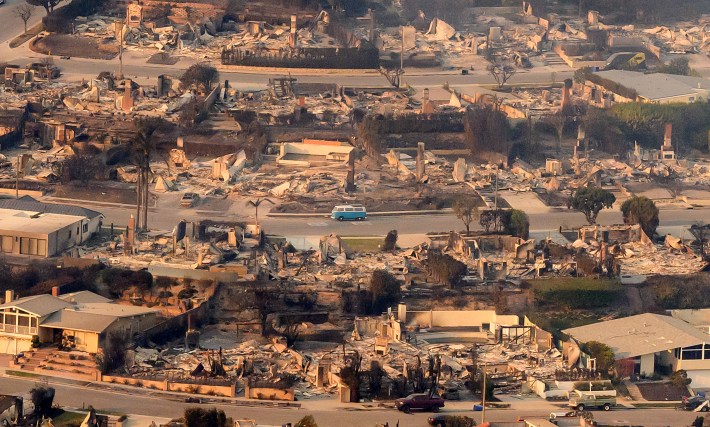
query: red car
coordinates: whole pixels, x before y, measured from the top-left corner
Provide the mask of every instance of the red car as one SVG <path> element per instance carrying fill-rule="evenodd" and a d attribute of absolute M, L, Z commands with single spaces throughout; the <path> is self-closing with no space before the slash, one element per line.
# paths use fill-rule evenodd
<path fill-rule="evenodd" d="M 427 394 L 412 394 L 406 397 L 395 400 L 395 405 L 397 409 L 404 412 L 408 412 L 411 410 L 427 410 L 436 412 L 437 411 L 445 406 L 444 399 L 438 396 L 430 396 Z"/>

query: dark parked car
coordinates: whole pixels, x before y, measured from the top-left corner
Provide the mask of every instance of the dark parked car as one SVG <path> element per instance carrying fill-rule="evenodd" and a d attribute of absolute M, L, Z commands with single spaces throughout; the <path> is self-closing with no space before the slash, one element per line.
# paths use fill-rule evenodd
<path fill-rule="evenodd" d="M 182 207 L 187 208 L 193 207 L 199 200 L 199 195 L 195 193 L 190 192 L 186 192 L 182 197 L 180 203 Z"/>
<path fill-rule="evenodd" d="M 397 409 L 404 412 L 408 412 L 411 410 L 425 410 L 436 411 L 445 406 L 444 399 L 438 396 L 430 396 L 427 394 L 412 394 L 407 397 L 398 399 L 394 402 Z"/>
<path fill-rule="evenodd" d="M 438 415 L 429 417 L 427 421 L 431 425 L 437 427 L 457 426 L 464 427 L 472 427 L 476 426 L 475 420 L 469 417 L 465 416 L 442 415 Z"/>
<path fill-rule="evenodd" d="M 682 403 L 682 408 L 689 411 L 693 411 L 694 410 L 705 403 L 708 399 L 707 397 L 699 396 L 694 396 L 689 398 L 684 397 Z M 699 411 L 706 412 L 710 409 L 708 406 L 710 405 L 706 405 Z"/>

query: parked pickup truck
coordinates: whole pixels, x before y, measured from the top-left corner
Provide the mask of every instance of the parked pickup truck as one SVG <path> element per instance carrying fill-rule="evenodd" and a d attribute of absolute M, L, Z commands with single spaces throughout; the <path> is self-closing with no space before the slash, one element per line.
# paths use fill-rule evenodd
<path fill-rule="evenodd" d="M 571 396 L 567 405 L 580 411 L 588 409 L 600 408 L 606 411 L 617 405 L 616 396 L 597 396 L 593 394 L 587 394 L 583 392 L 576 391 Z"/>
<path fill-rule="evenodd" d="M 436 395 L 430 396 L 427 394 L 411 394 L 409 396 L 395 400 L 395 405 L 398 410 L 408 413 L 411 410 L 428 410 L 436 412 L 441 408 L 445 406 L 444 399 Z"/>

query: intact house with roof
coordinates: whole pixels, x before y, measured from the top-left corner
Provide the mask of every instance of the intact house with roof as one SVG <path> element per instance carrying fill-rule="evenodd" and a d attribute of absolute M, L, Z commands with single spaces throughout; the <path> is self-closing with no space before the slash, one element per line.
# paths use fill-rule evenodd
<path fill-rule="evenodd" d="M 90 353 L 98 353 L 104 340 L 111 334 L 118 334 L 129 339 L 157 324 L 161 320 L 156 309 L 119 304 L 89 291 L 59 295 L 55 287 L 54 295 L 44 294 L 15 299 L 13 291 L 6 291 L 5 303 L 0 306 L 0 354 L 16 355 L 31 349 L 33 338 L 41 343 L 57 345 Z"/>
<path fill-rule="evenodd" d="M 708 99 L 708 94 L 710 90 L 710 80 L 701 77 L 683 76 L 660 73 L 646 74 L 639 72 L 620 70 L 609 70 L 607 71 L 600 71 L 588 76 L 585 85 L 585 96 L 589 98 L 592 103 L 604 107 L 609 107 L 615 103 L 633 102 L 656 103 L 691 103 Z"/>
<path fill-rule="evenodd" d="M 70 249 L 87 241 L 100 230 L 103 218 L 101 213 L 81 207 L 66 205 L 42 203 L 28 196 L 24 196 L 19 199 L 0 199 L 0 252 L 10 255 L 19 255 L 35 257 L 49 257 L 61 254 Z"/>
<path fill-rule="evenodd" d="M 667 374 L 680 370 L 685 370 L 695 387 L 710 387 L 710 335 L 706 333 L 707 325 L 704 330 L 680 318 L 657 314 L 646 313 L 563 330 L 570 339 L 573 346 L 583 347 L 587 342 L 596 341 L 605 344 L 612 349 L 617 360 L 634 360 L 634 374 L 650 376 L 654 373 Z M 593 367 L 593 361 L 582 356 L 576 359 L 588 368 Z M 578 350 L 569 352 L 570 362 L 574 362 L 572 354 L 581 355 Z"/>

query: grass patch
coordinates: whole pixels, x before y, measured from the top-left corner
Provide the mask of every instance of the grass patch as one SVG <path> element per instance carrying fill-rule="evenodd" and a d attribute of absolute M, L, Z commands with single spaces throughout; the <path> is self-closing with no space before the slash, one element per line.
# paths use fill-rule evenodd
<path fill-rule="evenodd" d="M 35 378 L 40 377 L 40 375 L 38 374 L 28 372 L 11 370 L 5 370 L 6 374 L 8 375 L 20 377 Z"/>
<path fill-rule="evenodd" d="M 11 40 L 9 44 L 10 48 L 15 48 L 20 46 L 28 41 L 34 37 L 44 29 L 42 21 L 33 26 L 29 28 L 27 32 L 20 35 Z"/>
<path fill-rule="evenodd" d="M 674 408 L 678 406 L 679 402 L 661 402 L 657 403 L 631 403 L 632 406 L 637 409 L 663 408 Z"/>
<path fill-rule="evenodd" d="M 601 316 L 595 314 L 574 312 L 553 313 L 547 311 L 533 312 L 526 314 L 530 320 L 541 328 L 552 333 L 555 337 L 560 337 L 560 332 L 565 329 L 588 325 L 597 322 Z"/>
<path fill-rule="evenodd" d="M 591 309 L 607 307 L 613 304 L 623 297 L 623 287 L 618 281 L 612 280 L 585 278 L 555 278 L 542 280 L 531 280 L 524 282 L 533 290 L 537 304 L 543 306 L 566 307 L 572 309 Z"/>
<path fill-rule="evenodd" d="M 151 56 L 146 62 L 150 64 L 169 65 L 175 65 L 181 58 L 177 56 L 173 56 L 166 52 L 160 52 Z"/>
<path fill-rule="evenodd" d="M 57 415 L 52 416 L 53 425 L 56 427 L 71 427 L 80 425 L 86 417 L 86 413 L 81 413 L 61 410 L 57 410 Z"/>
<path fill-rule="evenodd" d="M 34 46 L 33 50 L 39 53 L 60 56 L 78 57 L 82 58 L 107 60 L 112 59 L 118 54 L 119 50 L 118 43 L 111 41 L 101 41 L 64 34 L 51 34 L 33 42 Z"/>
<path fill-rule="evenodd" d="M 347 245 L 349 249 L 355 252 L 359 252 L 363 253 L 370 252 L 380 252 L 380 245 L 382 245 L 384 241 L 383 237 L 354 238 L 352 237 L 342 237 L 342 242 Z"/>

